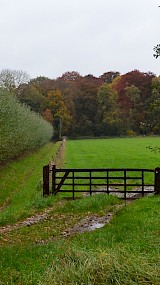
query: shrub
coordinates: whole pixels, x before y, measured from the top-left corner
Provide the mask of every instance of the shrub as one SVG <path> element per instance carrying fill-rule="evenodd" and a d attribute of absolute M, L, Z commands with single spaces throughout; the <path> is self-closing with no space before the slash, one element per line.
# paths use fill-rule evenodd
<path fill-rule="evenodd" d="M 29 107 L 23 104 L 19 103 L 17 99 L 7 91 L 3 89 L 0 89 L 0 107 L 1 111 L 0 120 L 0 143 L 1 147 L 0 152 L 0 163 L 5 162 L 10 159 L 12 159 L 21 155 L 25 152 L 34 150 L 42 146 L 48 142 L 52 138 L 53 134 L 53 127 L 47 122 L 38 114 L 31 111 Z"/>
<path fill-rule="evenodd" d="M 132 130 L 129 130 L 125 133 L 127 133 L 127 136 L 134 137 L 132 136 L 137 136 L 136 132 Z"/>

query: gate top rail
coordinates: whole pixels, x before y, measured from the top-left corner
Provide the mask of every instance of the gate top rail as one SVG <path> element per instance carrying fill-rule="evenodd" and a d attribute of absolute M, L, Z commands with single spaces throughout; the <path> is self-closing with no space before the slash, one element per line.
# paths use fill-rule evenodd
<path fill-rule="evenodd" d="M 95 172 L 112 171 L 117 171 L 121 172 L 128 171 L 136 172 L 138 171 L 151 172 L 155 172 L 155 169 L 151 169 L 139 168 L 135 169 L 137 168 L 62 168 L 64 169 L 59 168 L 55 168 L 55 166 L 52 166 L 54 167 L 49 170 L 51 171 L 55 170 L 53 171 L 64 172 L 68 171 L 70 172 L 74 171 L 75 172 L 90 172 L 88 171 Z"/>

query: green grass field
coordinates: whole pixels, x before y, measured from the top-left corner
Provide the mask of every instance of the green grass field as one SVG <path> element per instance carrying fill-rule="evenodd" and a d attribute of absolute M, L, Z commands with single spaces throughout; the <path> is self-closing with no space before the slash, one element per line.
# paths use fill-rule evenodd
<path fill-rule="evenodd" d="M 159 154 L 152 152 L 146 147 L 150 146 L 152 147 L 160 145 L 160 137 L 140 137 L 135 138 L 130 138 L 104 139 L 82 140 L 68 141 L 67 143 L 66 162 L 65 167 L 90 168 L 137 168 L 149 168 L 153 169 L 160 165 L 160 158 Z"/>
<path fill-rule="evenodd" d="M 122 285 L 160 285 L 160 230 L 159 226 L 160 216 L 160 196 L 154 196 L 142 198 L 131 204 L 125 204 L 122 208 L 118 207 L 124 202 L 113 196 L 102 194 L 89 197 L 83 197 L 74 201 L 65 199 L 60 195 L 47 198 L 42 198 L 41 175 L 42 167 L 56 152 L 58 145 L 48 145 L 35 154 L 16 162 L 2 169 L 1 181 L 3 188 L 1 195 L 1 226 L 0 249 L 0 285 L 81 285 Z M 87 167 L 125 167 L 154 168 L 160 165 L 160 154 L 151 152 L 147 147 L 160 145 L 160 138 L 142 138 L 120 139 L 67 141 L 65 167 L 76 167 L 80 168 Z M 113 220 L 102 228 L 91 232 L 77 233 L 67 236 L 62 234 L 85 218 L 94 216 L 101 217 L 110 212 L 114 213 Z M 8 224 L 23 220 L 27 217 L 39 213 L 47 213 L 46 218 L 34 224 L 18 227 L 10 231 L 3 231 L 3 227 Z M 19 173 L 16 180 L 14 172 Z"/>

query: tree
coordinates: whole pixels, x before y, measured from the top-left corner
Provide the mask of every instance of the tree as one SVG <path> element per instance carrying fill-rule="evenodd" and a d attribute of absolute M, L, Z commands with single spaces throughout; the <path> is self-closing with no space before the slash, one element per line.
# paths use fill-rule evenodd
<path fill-rule="evenodd" d="M 98 88 L 100 85 L 102 81 L 98 78 L 94 77 L 94 76 L 90 74 L 80 79 L 76 82 L 77 87 L 77 91 L 74 96 L 73 100 L 75 108 L 75 126 L 74 131 L 76 134 L 85 135 L 94 135 L 95 131 L 97 107 L 97 94 Z"/>
<path fill-rule="evenodd" d="M 30 84 L 23 84 L 19 86 L 16 91 L 17 95 L 17 99 L 18 98 L 20 102 L 25 103 L 25 104 L 30 106 L 33 111 L 40 113 L 42 113 L 45 108 L 47 108 L 48 104 L 48 102 L 47 98 L 42 95 L 36 88 L 36 87 Z"/>
<path fill-rule="evenodd" d="M 108 71 L 110 72 L 102 73 L 104 74 L 99 77 L 103 80 L 104 83 L 108 83 L 108 84 L 112 82 L 114 79 L 120 75 L 120 73 L 116 71 Z"/>
<path fill-rule="evenodd" d="M 112 89 L 108 84 L 104 83 L 99 89 L 97 96 L 98 105 L 97 118 L 97 124 L 99 125 L 99 129 L 101 129 L 101 135 L 117 135 L 118 133 L 118 129 L 120 121 L 119 118 L 119 112 L 117 104 L 117 101 L 118 97 L 117 92 Z"/>
<path fill-rule="evenodd" d="M 57 78 L 58 80 L 67 81 L 74 81 L 80 78 L 81 77 L 79 73 L 75 71 L 71 71 L 71 72 L 68 71 L 64 73 L 64 75 L 63 73 L 61 77 Z"/>
<path fill-rule="evenodd" d="M 157 58 L 160 56 L 160 44 L 157 44 L 153 49 L 155 53 L 152 55 Z M 159 5 L 159 7 L 160 7 L 160 6 Z"/>
<path fill-rule="evenodd" d="M 46 97 L 47 97 L 48 92 L 56 89 L 57 87 L 56 81 L 48 78 L 48 77 L 41 76 L 36 78 L 35 78 L 31 80 L 30 79 L 29 85 L 31 85 L 35 87 L 38 91 L 41 94 Z"/>
<path fill-rule="evenodd" d="M 5 69 L 0 72 L 0 87 L 4 88 L 11 92 L 14 92 L 17 87 L 21 84 L 23 84 L 29 82 L 30 78 L 27 72 L 23 71 L 13 70 L 9 69 Z"/>
<path fill-rule="evenodd" d="M 131 103 L 130 106 L 129 121 L 130 119 L 130 131 L 134 131 L 134 132 L 138 133 L 140 129 L 140 122 L 143 121 L 144 117 L 143 110 L 143 105 L 141 101 L 140 92 L 139 88 L 133 85 L 130 86 L 125 88 L 126 94 L 126 95 L 129 99 Z"/>
<path fill-rule="evenodd" d="M 140 92 L 141 100 L 144 101 L 148 98 L 150 97 L 151 92 L 151 88 L 152 80 L 155 76 L 153 73 L 149 72 L 147 73 L 141 72 L 138 70 L 134 70 L 125 74 L 115 78 L 112 83 L 112 87 L 117 91 L 119 95 L 119 99 L 121 99 L 121 95 L 123 97 L 125 92 L 125 88 L 133 85 L 139 88 Z"/>
<path fill-rule="evenodd" d="M 53 122 L 53 116 L 51 110 L 48 108 L 47 107 L 43 113 L 42 111 L 42 117 L 48 122 L 52 124 Z"/>
<path fill-rule="evenodd" d="M 122 122 L 123 127 L 125 132 L 131 128 L 131 110 L 133 106 L 133 99 L 126 91 L 130 92 L 134 94 L 137 88 L 140 98 L 138 99 L 140 103 L 141 104 L 139 106 L 137 101 L 137 106 L 134 106 L 134 113 L 137 112 L 137 116 L 136 131 L 138 131 L 138 125 L 141 120 L 144 124 L 144 121 L 145 115 L 147 111 L 148 105 L 147 101 L 148 101 L 151 95 L 152 89 L 152 79 L 156 77 L 155 76 L 154 74 L 150 72 L 146 73 L 141 72 L 137 70 L 134 70 L 130 72 L 115 78 L 111 84 L 112 88 L 118 92 L 118 102 L 120 111 L 120 115 Z M 126 88 L 131 87 L 131 90 Z M 133 111 L 132 114 L 133 116 Z"/>
<path fill-rule="evenodd" d="M 55 132 L 55 136 L 61 138 L 62 133 L 65 134 L 69 128 L 71 121 L 71 117 L 69 113 L 66 105 L 65 105 L 61 91 L 57 89 L 58 90 L 55 90 L 48 92 L 47 98 L 49 101 L 49 109 L 50 109 L 53 116 L 53 124 Z"/>
<path fill-rule="evenodd" d="M 154 57 L 158 58 L 160 55 L 160 44 L 157 44 L 153 49 L 155 53 L 154 52 Z"/>
<path fill-rule="evenodd" d="M 146 126 L 148 126 L 150 127 L 150 131 L 154 133 L 155 134 L 160 134 L 160 75 L 159 77 L 155 77 L 152 81 L 152 92 L 150 97 L 148 101 L 148 106 L 147 106 L 148 111 L 146 115 Z"/>

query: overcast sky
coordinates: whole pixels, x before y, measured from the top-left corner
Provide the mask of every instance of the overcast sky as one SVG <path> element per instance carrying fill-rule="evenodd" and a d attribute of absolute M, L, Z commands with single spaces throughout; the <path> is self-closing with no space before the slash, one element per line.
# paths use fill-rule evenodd
<path fill-rule="evenodd" d="M 32 78 L 39 76 L 45 76 L 51 78 L 57 78 L 67 71 L 77 71 L 82 75 L 92 74 L 95 76 L 99 76 L 108 71 L 118 71 L 122 74 L 126 73 L 135 69 L 145 72 L 151 71 L 157 75 L 160 75 L 160 58 L 156 59 L 153 56 L 153 47 L 160 42 L 160 7 L 160 0 L 54 0 L 0 0 L 0 71 L 5 68 L 27 71 Z"/>

